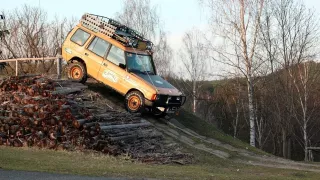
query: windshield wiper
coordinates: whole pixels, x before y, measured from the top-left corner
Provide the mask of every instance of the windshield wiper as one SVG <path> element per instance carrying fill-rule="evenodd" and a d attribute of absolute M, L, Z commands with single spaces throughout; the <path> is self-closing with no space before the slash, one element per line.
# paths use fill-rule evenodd
<path fill-rule="evenodd" d="M 150 75 L 155 75 L 153 71 L 143 71 L 136 69 L 130 69 L 129 67 L 129 70 L 130 72 L 143 74 Z"/>
<path fill-rule="evenodd" d="M 137 69 L 129 69 L 130 72 L 137 73 L 143 73 L 144 75 L 144 72 Z"/>
<path fill-rule="evenodd" d="M 144 71 L 145 74 L 154 75 L 154 72 L 150 71 Z"/>

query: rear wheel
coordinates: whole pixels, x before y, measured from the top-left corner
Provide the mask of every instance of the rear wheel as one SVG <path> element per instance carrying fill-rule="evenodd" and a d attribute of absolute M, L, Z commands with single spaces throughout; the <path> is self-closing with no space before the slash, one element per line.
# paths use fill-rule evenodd
<path fill-rule="evenodd" d="M 68 74 L 68 78 L 81 83 L 85 83 L 87 79 L 87 74 L 86 69 L 84 64 L 80 62 L 73 62 L 68 65 L 68 71 L 67 69 Z"/>
<path fill-rule="evenodd" d="M 128 93 L 125 98 L 125 106 L 127 110 L 131 113 L 142 113 L 143 110 L 145 105 L 144 104 L 144 97 L 142 93 L 138 91 L 132 91 Z"/>

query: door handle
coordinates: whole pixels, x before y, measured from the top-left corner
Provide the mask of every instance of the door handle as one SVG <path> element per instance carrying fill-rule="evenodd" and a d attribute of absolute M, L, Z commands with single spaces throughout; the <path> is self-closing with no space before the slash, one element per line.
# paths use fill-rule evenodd
<path fill-rule="evenodd" d="M 84 54 L 87 56 L 89 56 L 89 54 L 87 53 Z"/>

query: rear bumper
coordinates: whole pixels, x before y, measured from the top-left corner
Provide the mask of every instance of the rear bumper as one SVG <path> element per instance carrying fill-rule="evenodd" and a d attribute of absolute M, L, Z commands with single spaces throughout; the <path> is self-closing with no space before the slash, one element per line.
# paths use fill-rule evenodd
<path fill-rule="evenodd" d="M 145 105 L 151 107 L 158 107 L 169 108 L 173 107 L 180 108 L 186 101 L 186 96 L 182 95 L 178 96 L 162 95 L 158 95 L 157 99 L 153 101 L 146 99 L 145 100 Z"/>

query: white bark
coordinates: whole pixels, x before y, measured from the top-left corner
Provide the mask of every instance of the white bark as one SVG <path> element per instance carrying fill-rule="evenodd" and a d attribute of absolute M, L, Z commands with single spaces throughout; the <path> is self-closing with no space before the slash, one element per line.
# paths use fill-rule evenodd
<path fill-rule="evenodd" d="M 212 58 L 216 61 L 237 69 L 243 74 L 247 81 L 248 110 L 250 133 L 250 145 L 255 147 L 255 124 L 254 117 L 255 119 L 254 110 L 254 78 L 259 68 L 261 63 L 259 59 L 255 57 L 260 24 L 260 19 L 264 3 L 264 0 L 248 1 L 243 0 L 231 1 L 226 1 L 220 0 L 212 1 L 208 0 L 209 5 L 212 9 L 213 13 L 212 17 L 215 21 L 214 28 L 217 28 L 218 36 L 223 38 L 225 45 L 217 49 L 215 45 L 212 45 L 213 53 Z M 229 48 L 231 46 L 236 47 L 234 51 Z"/>
<path fill-rule="evenodd" d="M 252 78 L 250 77 L 247 82 L 248 88 L 248 102 L 249 114 L 250 130 L 250 145 L 255 147 L 255 123 L 254 119 L 255 115 L 254 113 L 253 96 L 253 85 Z"/>
<path fill-rule="evenodd" d="M 193 113 L 196 113 L 196 108 L 197 104 L 196 100 L 197 102 L 196 97 L 196 92 L 197 94 L 196 89 L 196 83 L 197 85 L 196 80 L 194 80 L 193 83 Z"/>

